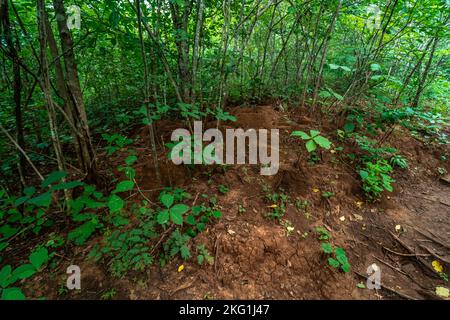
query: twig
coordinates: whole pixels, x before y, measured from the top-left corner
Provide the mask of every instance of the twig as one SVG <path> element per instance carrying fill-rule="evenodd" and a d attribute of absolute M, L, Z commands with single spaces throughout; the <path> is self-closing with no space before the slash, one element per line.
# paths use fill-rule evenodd
<path fill-rule="evenodd" d="M 398 291 L 392 288 L 386 286 L 382 284 L 380 284 L 381 288 L 382 288 L 392 293 L 396 294 L 401 297 L 410 300 L 417 300 L 419 299 L 410 296 L 404 293 Z M 367 280 L 369 278 L 365 276 L 356 271 L 354 271 L 354 273 Z"/>
<path fill-rule="evenodd" d="M 396 271 L 402 274 L 407 276 L 407 273 L 406 273 L 400 269 L 395 267 L 381 259 L 374 255 L 371 255 L 380 262 L 386 265 Z"/>

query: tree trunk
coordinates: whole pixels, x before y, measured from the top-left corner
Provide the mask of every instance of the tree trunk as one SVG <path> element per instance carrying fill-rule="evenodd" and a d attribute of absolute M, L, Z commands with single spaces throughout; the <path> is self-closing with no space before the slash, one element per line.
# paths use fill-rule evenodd
<path fill-rule="evenodd" d="M 74 45 L 70 32 L 67 26 L 67 17 L 65 12 L 63 0 L 53 0 L 53 4 L 55 12 L 61 43 L 61 47 L 63 54 L 66 74 L 67 86 L 69 97 L 72 101 L 74 107 L 72 111 L 74 115 L 73 117 L 77 129 L 81 135 L 79 138 L 82 161 L 81 166 L 86 175 L 88 181 L 94 181 L 96 178 L 96 174 L 95 155 L 91 140 L 86 112 L 82 93 L 78 75 L 77 66 L 73 49 Z"/>

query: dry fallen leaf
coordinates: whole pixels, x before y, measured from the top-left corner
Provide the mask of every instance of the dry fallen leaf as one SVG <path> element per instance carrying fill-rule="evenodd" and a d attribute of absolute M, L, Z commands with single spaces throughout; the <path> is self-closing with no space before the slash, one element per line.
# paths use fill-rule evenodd
<path fill-rule="evenodd" d="M 402 228 L 401 225 L 396 225 L 395 227 L 395 231 L 400 232 Z"/>
<path fill-rule="evenodd" d="M 436 295 L 441 296 L 439 297 L 447 298 L 449 297 L 449 293 L 450 293 L 449 289 L 448 289 L 444 287 L 436 287 Z"/>
<path fill-rule="evenodd" d="M 316 188 L 314 188 L 311 190 L 315 193 L 321 192 L 320 191 L 320 189 Z"/>
<path fill-rule="evenodd" d="M 345 222 L 345 216 L 342 216 L 338 219 L 343 222 L 344 220 Z"/>
<path fill-rule="evenodd" d="M 439 273 L 442 273 L 443 271 L 443 267 L 441 263 L 439 261 L 435 260 L 433 262 L 432 260 L 432 265 L 435 271 Z"/>
<path fill-rule="evenodd" d="M 361 207 L 362 209 L 363 202 L 361 201 L 356 201 L 355 204 L 356 207 L 360 209 Z"/>
<path fill-rule="evenodd" d="M 182 272 L 184 269 L 185 268 L 184 265 L 180 265 L 178 268 L 178 272 Z"/>
<path fill-rule="evenodd" d="M 231 235 L 234 235 L 236 232 L 231 229 L 230 228 L 227 232 Z"/>

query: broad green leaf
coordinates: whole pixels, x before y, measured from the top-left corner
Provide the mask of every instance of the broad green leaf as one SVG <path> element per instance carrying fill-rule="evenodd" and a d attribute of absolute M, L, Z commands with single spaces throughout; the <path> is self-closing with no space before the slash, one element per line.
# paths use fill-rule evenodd
<path fill-rule="evenodd" d="M 136 156 L 132 155 L 128 156 L 125 160 L 125 163 L 130 166 L 131 165 L 136 162 L 138 158 Z"/>
<path fill-rule="evenodd" d="M 303 140 L 307 140 L 311 138 L 308 134 L 302 131 L 293 131 L 291 134 L 291 136 L 297 136 L 301 138 Z"/>
<path fill-rule="evenodd" d="M 170 217 L 173 223 L 180 225 L 182 225 L 183 221 L 183 214 L 187 212 L 189 210 L 189 206 L 188 206 L 184 204 L 177 204 L 171 208 L 170 209 Z"/>
<path fill-rule="evenodd" d="M 113 193 L 117 193 L 129 191 L 133 189 L 134 187 L 134 182 L 129 180 L 127 180 L 119 183 L 116 188 L 113 192 Z"/>
<path fill-rule="evenodd" d="M 75 180 L 75 181 L 68 182 L 59 184 L 56 185 L 51 187 L 50 190 L 54 191 L 61 190 L 67 190 L 75 188 L 81 186 L 85 185 L 84 184 L 83 182 Z"/>
<path fill-rule="evenodd" d="M 169 220 L 169 212 L 168 210 L 164 210 L 160 212 L 159 212 L 157 216 L 157 222 L 160 224 L 166 224 Z"/>
<path fill-rule="evenodd" d="M 39 248 L 30 254 L 29 259 L 31 263 L 35 268 L 37 270 L 39 270 L 43 264 L 45 264 L 49 259 L 48 250 L 45 248 Z"/>
<path fill-rule="evenodd" d="M 333 252 L 333 249 L 330 243 L 322 243 L 321 245 L 322 249 L 325 253 L 329 254 Z"/>
<path fill-rule="evenodd" d="M 96 229 L 98 225 L 99 225 L 97 220 L 95 219 L 91 219 L 93 220 L 87 222 L 75 229 L 69 232 L 67 237 L 69 241 L 73 241 L 76 245 L 83 245 L 87 239 L 91 236 Z"/>
<path fill-rule="evenodd" d="M 108 204 L 108 208 L 110 209 L 111 213 L 114 213 L 119 211 L 124 208 L 125 202 L 120 197 L 116 195 L 112 195 L 109 199 Z"/>
<path fill-rule="evenodd" d="M 4 289 L 2 293 L 1 300 L 24 300 L 26 299 L 24 294 L 23 293 L 20 288 L 6 288 L 8 289 Z"/>
<path fill-rule="evenodd" d="M 314 139 L 315 142 L 321 147 L 328 150 L 329 148 L 330 150 L 331 143 L 328 139 L 322 136 L 316 136 Z"/>
<path fill-rule="evenodd" d="M 306 144 L 306 148 L 309 153 L 310 153 L 316 150 L 317 146 L 315 142 L 313 140 L 309 140 Z"/>
<path fill-rule="evenodd" d="M 381 66 L 378 64 L 372 64 L 370 65 L 371 71 L 377 71 L 381 70 Z"/>
<path fill-rule="evenodd" d="M 40 195 L 36 197 L 29 200 L 28 201 L 29 204 L 31 204 L 42 207 L 48 207 L 51 203 L 51 194 L 50 192 L 46 192 L 46 193 Z"/>
<path fill-rule="evenodd" d="M 344 272 L 347 273 L 350 271 L 350 266 L 351 268 L 350 264 L 346 263 L 341 266 L 341 267 Z"/>
<path fill-rule="evenodd" d="M 182 215 L 178 212 L 173 212 L 171 209 L 170 214 L 170 218 L 173 223 L 178 225 L 182 225 L 183 223 L 183 219 Z"/>
<path fill-rule="evenodd" d="M 4 224 L 1 228 L 0 226 L 0 235 L 2 235 L 2 237 L 6 239 L 12 236 L 19 230 L 18 228 L 14 228 L 12 227 L 8 224 Z"/>
<path fill-rule="evenodd" d="M 31 277 L 34 273 L 35 275 L 36 271 L 35 267 L 31 264 L 24 264 L 13 270 L 12 276 L 18 279 L 25 279 Z"/>
<path fill-rule="evenodd" d="M 364 180 L 368 178 L 369 177 L 369 173 L 367 171 L 361 170 L 360 169 L 359 173 L 362 180 Z"/>
<path fill-rule="evenodd" d="M 310 130 L 311 139 L 312 138 L 313 138 L 319 135 L 320 133 L 320 131 L 314 130 Z"/>
<path fill-rule="evenodd" d="M 172 194 L 168 194 L 166 193 L 162 195 L 160 199 L 161 203 L 167 208 L 171 207 L 174 201 L 174 196 Z"/>
<path fill-rule="evenodd" d="M 45 188 L 50 185 L 61 180 L 63 178 L 67 176 L 67 172 L 63 171 L 56 171 L 52 173 L 46 178 L 46 179 L 41 182 L 41 188 Z"/>
<path fill-rule="evenodd" d="M 0 271 L 0 287 L 6 287 L 10 284 L 8 281 L 10 278 L 12 272 L 12 268 L 11 265 L 4 265 Z"/>
<path fill-rule="evenodd" d="M 222 213 L 220 211 L 216 210 L 215 211 L 214 210 L 212 214 L 213 216 L 213 217 L 218 219 L 222 217 Z"/>
<path fill-rule="evenodd" d="M 196 221 L 193 215 L 188 215 L 186 218 L 186 223 L 190 224 L 191 225 L 196 225 Z"/>
<path fill-rule="evenodd" d="M 333 267 L 334 268 L 338 268 L 340 264 L 339 263 L 338 261 L 332 258 L 328 258 L 328 261 L 329 265 Z"/>

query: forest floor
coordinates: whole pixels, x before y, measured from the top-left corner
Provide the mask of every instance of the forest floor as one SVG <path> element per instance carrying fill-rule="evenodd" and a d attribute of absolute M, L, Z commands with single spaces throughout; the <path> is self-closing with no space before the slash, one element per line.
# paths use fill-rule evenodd
<path fill-rule="evenodd" d="M 449 165 L 442 162 L 439 157 L 449 150 L 425 144 L 398 127 L 386 142 L 408 159 L 409 167 L 395 171 L 394 193 L 384 193 L 380 200 L 373 203 L 365 202 L 358 174 L 339 154 L 355 152 L 356 146 L 345 145 L 343 151 L 321 153 L 321 161 L 310 165 L 303 141 L 289 136 L 293 130 L 317 129 L 337 145 L 343 145 L 334 138 L 336 130 L 342 126 L 339 120 L 311 119 L 298 112 L 286 112 L 270 105 L 250 108 L 237 107 L 230 111 L 238 120 L 234 123 L 227 123 L 220 127 L 280 129 L 280 170 L 275 176 L 260 176 L 258 165 L 230 165 L 226 170 L 204 166 L 189 173 L 187 168 L 171 164 L 164 153 L 160 153 L 164 186 L 182 187 L 191 194 L 193 203 L 198 199 L 199 194 L 218 194 L 218 205 L 224 216 L 194 239 L 194 243 L 203 243 L 214 258 L 214 264 L 199 266 L 195 260 L 184 262 L 177 258 L 161 268 L 157 262 L 143 273 L 133 272 L 120 279 L 114 278 L 107 272 L 107 266 L 90 262 L 86 258 L 87 253 L 100 238 L 90 240 L 87 247 L 79 248 L 68 259 L 82 268 L 82 290 L 58 296 L 55 288 L 62 282 L 54 279 L 39 289 L 47 298 L 98 299 L 112 288 L 117 292 L 113 299 L 402 299 L 438 299 L 434 291 L 437 286 L 448 286 L 432 267 L 432 260 L 438 260 L 448 268 L 450 264 L 450 184 L 439 178 L 435 168 L 443 167 L 450 172 Z M 156 183 L 150 151 L 147 145 L 148 138 L 145 127 L 134 129 L 135 144 L 131 146 L 138 151 L 137 182 L 149 198 L 156 199 L 157 191 L 161 186 Z M 331 243 L 345 249 L 351 265 L 350 272 L 344 273 L 330 267 L 314 230 L 318 226 L 324 226 L 332 235 Z M 290 197 L 281 223 L 265 218 L 271 204 L 263 198 L 268 189 L 283 192 Z M 357 287 L 358 282 L 366 284 L 367 268 L 374 263 L 380 266 L 382 290 L 370 290 Z M 165 142 L 169 141 L 172 130 L 182 126 L 180 122 L 161 120 L 158 125 L 158 136 Z M 128 154 L 124 152 L 111 159 L 104 155 L 105 166 L 117 167 Z M 307 208 L 295 206 L 296 200 L 308 200 Z M 223 195 L 217 192 L 220 185 L 228 186 L 229 191 Z M 333 192 L 330 198 L 321 197 L 323 191 Z M 61 269 L 61 279 L 65 279 L 65 270 Z M 179 273 L 179 266 L 183 264 L 185 269 Z"/>

